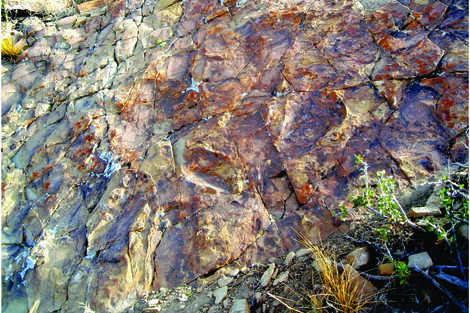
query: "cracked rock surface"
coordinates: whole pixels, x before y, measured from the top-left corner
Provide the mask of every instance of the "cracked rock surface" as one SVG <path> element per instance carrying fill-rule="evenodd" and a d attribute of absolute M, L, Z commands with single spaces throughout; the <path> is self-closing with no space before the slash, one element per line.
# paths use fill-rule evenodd
<path fill-rule="evenodd" d="M 340 1 L 120 0 L 81 7 L 81 13 L 52 22 L 30 21 L 24 32 L 29 45 L 14 63 L 2 63 L 2 311 L 7 312 L 78 312 L 83 302 L 98 312 L 120 312 L 151 290 L 185 284 L 207 276 L 230 263 L 242 265 L 282 256 L 299 248 L 296 231 L 315 241 L 337 231 L 330 211 L 337 208 L 355 188 L 360 174 L 353 157 L 361 153 L 374 171 L 385 169 L 404 186 L 417 184 L 444 168 L 447 162 L 467 162 L 468 96 L 468 2 L 459 0 Z"/>

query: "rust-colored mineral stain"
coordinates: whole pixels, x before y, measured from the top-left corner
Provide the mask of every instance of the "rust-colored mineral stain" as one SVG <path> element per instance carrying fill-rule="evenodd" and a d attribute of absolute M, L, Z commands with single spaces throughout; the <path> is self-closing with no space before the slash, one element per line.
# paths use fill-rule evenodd
<path fill-rule="evenodd" d="M 222 27 L 218 26 L 212 28 L 207 31 L 207 35 L 212 36 L 215 34 L 221 34 L 224 29 Z"/>
<path fill-rule="evenodd" d="M 49 166 L 44 169 L 42 174 L 44 175 L 48 173 L 50 171 L 55 168 L 56 165 L 51 165 L 53 166 Z"/>
<path fill-rule="evenodd" d="M 51 194 L 53 195 L 49 195 L 46 199 L 46 203 L 47 202 L 53 201 L 56 197 L 56 194 Z"/>
<path fill-rule="evenodd" d="M 427 7 L 424 12 L 424 13 L 427 17 L 430 20 L 428 21 L 434 22 L 438 19 L 440 15 L 440 11 L 435 8 L 431 7 Z"/>
<path fill-rule="evenodd" d="M 166 77 L 162 74 L 161 73 L 157 73 L 154 78 L 155 82 L 157 85 L 162 84 L 167 82 L 167 81 Z"/>
<path fill-rule="evenodd" d="M 94 162 L 93 160 L 93 165 L 91 166 L 90 171 L 94 171 L 99 164 L 100 164 L 99 160 L 95 160 Z"/>
<path fill-rule="evenodd" d="M 391 51 L 393 47 L 394 43 L 394 38 L 389 36 L 386 36 L 378 41 L 378 44 L 383 48 L 388 51 Z"/>
<path fill-rule="evenodd" d="M 190 165 L 190 170 L 194 172 L 194 171 L 198 171 L 199 169 L 199 168 L 198 164 L 194 163 Z"/>
<path fill-rule="evenodd" d="M 82 70 L 75 76 L 79 78 L 82 77 L 86 77 L 88 74 L 86 71 Z"/>
<path fill-rule="evenodd" d="M 309 184 L 304 184 L 298 194 L 298 199 L 300 203 L 304 203 L 307 202 L 313 191 L 313 189 L 311 185 Z"/>
<path fill-rule="evenodd" d="M 95 136 L 93 135 L 86 135 L 83 140 L 86 141 L 94 140 L 95 138 Z"/>
<path fill-rule="evenodd" d="M 407 29 L 410 30 L 419 30 L 423 28 L 423 26 L 416 20 L 412 21 L 409 25 L 408 23 Z"/>

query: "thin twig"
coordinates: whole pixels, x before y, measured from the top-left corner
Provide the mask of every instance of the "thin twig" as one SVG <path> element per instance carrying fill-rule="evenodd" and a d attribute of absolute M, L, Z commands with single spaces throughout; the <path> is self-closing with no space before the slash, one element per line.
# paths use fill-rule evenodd
<path fill-rule="evenodd" d="M 451 275 L 445 273 L 439 272 L 437 273 L 429 272 L 430 275 L 436 278 L 442 279 L 443 280 L 451 284 L 458 286 L 462 288 L 467 289 L 469 288 L 469 283 L 465 281 Z"/>
<path fill-rule="evenodd" d="M 403 208 L 400 204 L 395 195 L 392 195 L 393 199 L 398 206 L 401 212 L 405 219 L 406 224 L 414 228 L 417 228 L 417 225 L 409 220 L 406 213 L 405 212 Z"/>
<path fill-rule="evenodd" d="M 390 275 L 386 276 L 378 275 L 366 274 L 368 273 L 358 271 L 359 274 L 369 280 L 382 280 L 380 281 L 387 280 L 391 280 L 396 278 L 398 276 L 396 275 Z"/>
<path fill-rule="evenodd" d="M 452 228 L 451 228 L 453 239 L 454 239 L 456 243 L 457 241 L 455 229 L 455 225 L 453 221 L 454 217 L 453 215 L 454 215 L 452 211 L 449 212 L 450 217 L 450 221 L 452 225 Z M 458 259 L 461 273 L 464 278 L 465 280 L 466 278 L 463 268 L 460 252 L 458 248 L 458 247 L 455 248 L 457 255 Z"/>
<path fill-rule="evenodd" d="M 425 277 L 431 282 L 441 291 L 455 304 L 460 308 L 462 312 L 468 312 L 468 308 L 462 303 L 457 300 L 451 293 L 444 288 L 433 278 L 427 274 L 427 273 L 416 267 L 409 268 L 421 274 Z"/>
<path fill-rule="evenodd" d="M 281 300 L 277 297 L 268 292 L 267 291 L 267 295 L 278 301 L 282 304 L 289 309 L 299 313 L 304 313 L 300 311 L 294 308 L 293 308 Z"/>
<path fill-rule="evenodd" d="M 458 266 L 442 265 L 434 265 L 430 267 L 431 270 L 436 269 L 440 271 L 445 269 L 452 270 L 460 269 L 460 267 Z M 470 268 L 466 267 L 463 267 L 464 270 L 468 270 Z"/>

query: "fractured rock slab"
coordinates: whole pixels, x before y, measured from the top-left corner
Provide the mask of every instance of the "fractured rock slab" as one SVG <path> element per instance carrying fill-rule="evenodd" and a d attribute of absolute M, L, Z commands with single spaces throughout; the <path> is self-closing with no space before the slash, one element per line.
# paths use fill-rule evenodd
<path fill-rule="evenodd" d="M 409 256 L 408 265 L 408 267 L 412 268 L 413 267 L 417 267 L 423 270 L 427 269 L 433 265 L 433 262 L 430 256 L 427 252 L 421 252 L 423 253 L 414 254 Z"/>
<path fill-rule="evenodd" d="M 440 209 L 439 208 L 427 207 L 412 207 L 409 212 L 409 216 L 413 218 L 418 218 L 428 216 L 438 216 L 442 214 Z"/>
<path fill-rule="evenodd" d="M 233 304 L 231 308 L 230 313 L 248 313 L 250 312 L 250 308 L 246 299 L 236 299 Z"/>
<path fill-rule="evenodd" d="M 227 1 L 192 0 L 184 1 L 92 1 L 79 5 L 82 13 L 52 21 L 35 22 L 31 17 L 23 22 L 28 45 L 14 62 L 2 62 L 2 247 L 4 254 L 2 270 L 4 309 L 22 312 L 73 312 L 85 301 L 95 312 L 121 312 L 136 298 L 156 288 L 185 284 L 214 272 L 232 262 L 248 265 L 293 251 L 303 254 L 297 232 L 314 242 L 336 231 L 331 212 L 358 187 L 360 174 L 353 157 L 361 153 L 370 165 L 370 171 L 387 170 L 401 186 L 419 183 L 440 171 L 449 161 L 468 162 L 468 36 L 468 4 L 460 2 L 418 1 Z M 230 308 L 225 295 L 219 302 Z"/>
<path fill-rule="evenodd" d="M 370 259 L 370 255 L 368 249 L 364 247 L 356 249 L 347 255 L 347 260 L 348 262 L 353 268 L 358 269 L 362 266 L 366 265 L 369 261 Z"/>
<path fill-rule="evenodd" d="M 265 287 L 269 285 L 272 277 L 276 268 L 274 263 L 271 263 L 268 268 L 263 274 L 260 280 L 260 283 L 262 287 Z"/>

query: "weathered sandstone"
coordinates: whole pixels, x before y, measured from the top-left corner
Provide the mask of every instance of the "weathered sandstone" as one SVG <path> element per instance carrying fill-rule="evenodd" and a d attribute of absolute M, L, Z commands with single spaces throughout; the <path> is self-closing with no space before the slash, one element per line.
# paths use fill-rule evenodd
<path fill-rule="evenodd" d="M 2 63 L 2 311 L 7 312 L 78 312 L 83 302 L 98 312 L 122 312 L 138 297 L 156 288 L 189 283 L 228 264 L 249 264 L 300 249 L 297 231 L 314 241 L 336 231 L 331 214 L 357 186 L 360 173 L 353 156 L 362 153 L 373 171 L 385 169 L 403 186 L 418 183 L 443 169 L 448 162 L 468 162 L 467 140 L 468 120 L 468 1 L 385 1 L 382 7 L 364 6 L 358 0 L 322 1 L 163 0 L 99 1 L 80 6 L 81 13 L 52 22 L 28 24 L 28 46 L 16 61 Z"/>

